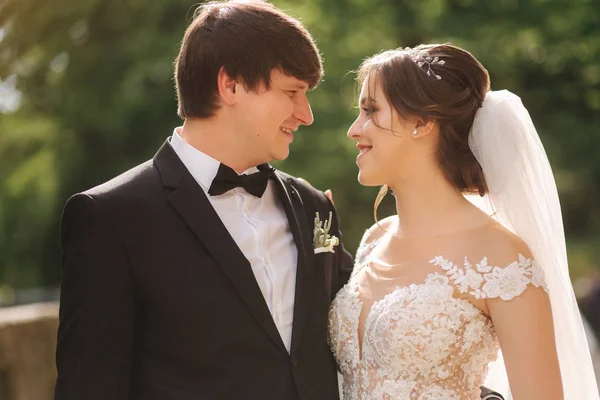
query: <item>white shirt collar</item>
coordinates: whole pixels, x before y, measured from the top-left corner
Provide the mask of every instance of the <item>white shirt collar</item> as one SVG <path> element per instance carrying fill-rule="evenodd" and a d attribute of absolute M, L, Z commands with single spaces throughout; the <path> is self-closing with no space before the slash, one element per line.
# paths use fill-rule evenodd
<path fill-rule="evenodd" d="M 172 147 L 195 180 L 207 191 L 210 187 L 216 175 L 221 162 L 213 158 L 185 142 L 180 135 L 182 127 L 178 127 L 174 129 L 170 142 Z M 259 170 L 255 167 L 251 167 L 243 173 L 250 174 Z"/>

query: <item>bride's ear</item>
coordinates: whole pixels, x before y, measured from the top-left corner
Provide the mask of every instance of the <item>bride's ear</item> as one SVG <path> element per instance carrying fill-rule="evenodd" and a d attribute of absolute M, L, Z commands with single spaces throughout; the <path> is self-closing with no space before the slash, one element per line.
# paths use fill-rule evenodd
<path fill-rule="evenodd" d="M 414 138 L 421 138 L 430 135 L 437 132 L 437 121 L 430 119 L 418 119 L 411 135 Z"/>

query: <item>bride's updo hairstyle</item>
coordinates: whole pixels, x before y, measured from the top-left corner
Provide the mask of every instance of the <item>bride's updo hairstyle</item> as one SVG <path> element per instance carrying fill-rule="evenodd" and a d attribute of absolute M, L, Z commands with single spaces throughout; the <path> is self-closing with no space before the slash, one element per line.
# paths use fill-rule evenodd
<path fill-rule="evenodd" d="M 483 196 L 488 191 L 482 169 L 469 147 L 468 138 L 475 114 L 482 104 L 486 93 L 490 90 L 490 80 L 488 72 L 478 60 L 468 52 L 450 44 L 431 44 L 408 48 L 385 51 L 366 59 L 357 70 L 357 81 L 361 85 L 368 79 L 370 92 L 374 90 L 376 81 L 380 82 L 384 95 L 390 105 L 401 118 L 414 117 L 427 121 L 434 120 L 439 125 L 440 134 L 437 160 L 447 180 L 463 193 L 477 193 Z M 375 210 L 388 190 L 385 185 L 378 196 L 375 206 Z"/>

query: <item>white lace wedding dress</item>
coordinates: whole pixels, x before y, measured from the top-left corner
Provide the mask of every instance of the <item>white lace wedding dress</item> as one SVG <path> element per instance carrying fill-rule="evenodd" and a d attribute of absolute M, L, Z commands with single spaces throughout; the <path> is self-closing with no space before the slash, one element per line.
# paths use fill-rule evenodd
<path fill-rule="evenodd" d="M 507 262 L 505 256 L 494 254 L 494 258 L 502 263 L 492 264 L 492 258 L 486 256 L 485 252 L 507 254 L 519 247 L 503 244 L 494 247 L 495 241 L 507 242 L 498 238 L 504 234 L 496 227 L 488 226 L 454 236 L 442 237 L 422 243 L 417 242 L 399 243 L 385 233 L 371 241 L 372 232 L 367 231 L 357 252 L 354 272 L 349 282 L 340 290 L 330 309 L 330 343 L 343 377 L 343 400 L 359 400 L 415 399 L 419 400 L 462 399 L 480 399 L 480 387 L 484 381 L 489 363 L 497 358 L 499 346 L 491 320 L 478 305 L 485 304 L 485 298 L 499 298 L 507 301 L 521 294 L 530 287 L 540 287 L 547 291 L 541 270 L 534 261 L 516 252 L 512 262 Z M 401 262 L 390 265 L 376 258 L 379 250 L 390 243 L 398 247 Z M 476 257 L 476 264 L 471 264 L 469 255 Z"/>

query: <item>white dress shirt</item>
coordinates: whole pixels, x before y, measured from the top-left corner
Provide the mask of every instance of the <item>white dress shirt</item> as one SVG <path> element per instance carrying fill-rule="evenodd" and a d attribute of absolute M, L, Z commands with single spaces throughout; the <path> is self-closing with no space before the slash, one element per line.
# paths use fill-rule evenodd
<path fill-rule="evenodd" d="M 250 263 L 252 270 L 284 344 L 289 352 L 291 344 L 297 263 L 297 250 L 285 212 L 277 196 L 275 184 L 271 179 L 263 196 L 258 198 L 248 193 L 242 188 L 235 188 L 221 195 L 209 196 L 208 191 L 221 163 L 183 141 L 179 133 L 181 128 L 176 128 L 170 140 L 171 146 L 196 181 L 201 186 L 222 222 L 239 248 Z M 254 167 L 244 172 L 248 174 L 256 172 L 258 168 Z"/>

